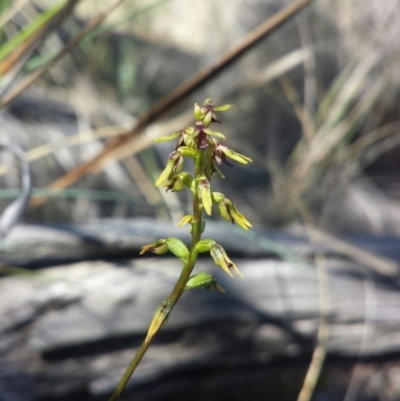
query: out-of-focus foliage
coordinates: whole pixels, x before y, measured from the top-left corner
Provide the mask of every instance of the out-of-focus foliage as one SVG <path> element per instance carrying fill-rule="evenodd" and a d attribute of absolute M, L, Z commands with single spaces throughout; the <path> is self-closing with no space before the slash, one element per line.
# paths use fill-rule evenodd
<path fill-rule="evenodd" d="M 400 210 L 397 205 L 400 194 L 398 186 L 400 73 L 398 68 L 400 49 L 399 39 L 400 7 L 398 1 L 321 0 L 314 3 L 214 80 L 177 106 L 174 114 L 146 129 L 149 137 L 168 134 L 187 121 L 187 112 L 194 101 L 211 95 L 216 102 L 227 100 L 235 104 L 235 119 L 225 123 L 228 134 L 234 138 L 233 146 L 251 156 L 255 163 L 245 181 L 239 166 L 219 188 L 226 193 L 239 183 L 246 185 L 238 204 L 251 219 L 267 223 L 284 224 L 296 221 L 299 208 L 302 204 L 321 225 L 337 231 L 369 231 L 385 233 L 399 233 Z M 128 128 L 141 113 L 203 67 L 207 66 L 240 41 L 245 35 L 289 2 L 281 0 L 255 1 L 236 0 L 229 3 L 215 1 L 189 2 L 182 0 L 126 1 L 64 58 L 51 68 L 28 90 L 1 112 L 2 140 L 21 145 L 30 157 L 36 194 L 73 167 L 98 154 L 104 141 L 119 132 L 121 126 Z M 159 160 L 172 150 L 166 145 L 157 150 L 149 149 L 150 141 L 144 137 L 131 148 L 134 155 L 117 164 L 110 164 L 100 173 L 88 175 L 63 194 L 30 211 L 27 218 L 35 221 L 80 220 L 92 217 L 151 215 L 178 220 L 186 211 L 186 198 L 166 198 L 164 192 L 154 189 L 152 183 L 159 171 Z M 0 78 L 1 96 L 63 48 L 66 42 L 111 2 L 79 1 L 72 14 L 57 28 L 26 50 L 26 57 Z M 37 26 L 58 2 L 33 0 L 2 3 L 1 21 L 8 15 L 1 28 L 0 54 L 12 44 L 17 48 L 29 35 L 29 26 Z M 18 178 L 3 159 L 1 169 L 3 189 L 19 188 Z M 98 194 L 105 194 L 102 201 L 98 199 Z"/>

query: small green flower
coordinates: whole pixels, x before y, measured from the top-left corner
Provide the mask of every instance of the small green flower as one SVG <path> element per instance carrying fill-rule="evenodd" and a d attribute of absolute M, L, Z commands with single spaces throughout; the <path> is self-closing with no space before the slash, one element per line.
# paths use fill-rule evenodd
<path fill-rule="evenodd" d="M 247 164 L 253 160 L 250 158 L 234 151 L 228 147 L 224 145 L 213 139 L 213 141 L 215 148 L 213 154 L 214 160 L 219 167 L 223 163 L 224 163 L 230 166 L 232 165 L 227 161 L 227 157 L 239 163 L 243 164 Z"/>
<path fill-rule="evenodd" d="M 146 252 L 151 252 L 157 254 L 163 254 L 167 252 L 168 248 L 166 239 L 160 239 L 153 243 L 143 246 L 141 250 L 140 255 L 144 254 Z"/>
<path fill-rule="evenodd" d="M 211 194 L 210 183 L 207 177 L 205 176 L 201 176 L 198 181 L 198 183 L 199 195 L 204 209 L 208 215 L 211 215 L 212 209 L 212 201 Z"/>
<path fill-rule="evenodd" d="M 170 190 L 173 192 L 177 192 L 181 191 L 184 187 L 184 183 L 183 182 L 180 178 L 179 175 L 174 175 L 170 180 L 166 181 L 163 185 L 166 189 L 166 193 L 167 192 Z"/>
<path fill-rule="evenodd" d="M 226 198 L 219 203 L 219 210 L 222 217 L 233 224 L 237 223 L 240 227 L 247 231 L 253 226 L 250 223 L 236 208 L 234 202 L 227 198 Z"/>
<path fill-rule="evenodd" d="M 226 252 L 222 246 L 218 244 L 216 244 L 210 248 L 210 254 L 214 261 L 216 265 L 222 267 L 225 272 L 230 276 L 233 277 L 232 273 L 231 273 L 230 269 L 233 268 L 238 275 L 242 278 L 243 278 L 243 276 L 240 272 L 236 266 L 229 258 L 226 253 Z"/>
<path fill-rule="evenodd" d="M 184 160 L 182 154 L 178 151 L 173 151 L 170 155 L 168 160 L 167 165 L 154 185 L 159 186 L 169 179 L 175 174 L 179 173 L 182 169 Z"/>
<path fill-rule="evenodd" d="M 194 191 L 193 185 L 193 178 L 190 174 L 190 173 L 185 172 L 181 172 L 181 173 L 172 176 L 172 178 L 164 183 L 163 186 L 167 188 L 166 191 L 172 190 L 173 192 L 177 192 L 181 191 L 184 187 L 185 185 L 192 191 Z"/>
<path fill-rule="evenodd" d="M 194 109 L 194 113 L 197 121 L 203 122 L 206 127 L 209 127 L 211 123 L 216 122 L 221 123 L 216 113 L 218 111 L 224 111 L 228 110 L 234 106 L 232 105 L 214 106 L 210 103 L 212 103 L 212 99 L 209 98 L 205 100 L 203 107 L 200 107 L 196 102 Z"/>

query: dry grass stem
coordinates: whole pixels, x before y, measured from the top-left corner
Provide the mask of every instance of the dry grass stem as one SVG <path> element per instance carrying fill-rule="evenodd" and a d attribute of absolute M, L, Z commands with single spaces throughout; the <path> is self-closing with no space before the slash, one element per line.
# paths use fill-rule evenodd
<path fill-rule="evenodd" d="M 117 0 L 108 7 L 105 11 L 101 13 L 89 23 L 72 39 L 65 45 L 63 49 L 50 60 L 27 77 L 13 91 L 0 101 L 0 109 L 5 107 L 34 83 L 42 75 L 57 62 L 67 54 L 91 31 L 106 19 L 111 12 L 125 0 Z"/>

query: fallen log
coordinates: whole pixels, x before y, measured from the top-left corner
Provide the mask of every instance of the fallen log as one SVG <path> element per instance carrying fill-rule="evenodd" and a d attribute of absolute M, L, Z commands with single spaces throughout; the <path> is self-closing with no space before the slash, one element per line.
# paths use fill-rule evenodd
<path fill-rule="evenodd" d="M 181 267 L 178 260 L 167 257 L 148 257 L 140 259 L 89 260 L 52 266 L 26 274 L 3 277 L 0 281 L 0 400 L 43 400 L 54 399 L 100 400 L 109 395 L 143 339 L 150 321 L 158 304 L 169 295 Z M 245 382 L 258 377 L 256 386 L 263 386 L 262 372 L 273 367 L 291 366 L 295 370 L 299 362 L 306 363 L 314 349 L 320 316 L 318 279 L 312 249 L 321 251 L 320 247 L 292 238 L 292 251 L 303 259 L 298 263 L 256 252 L 257 244 L 248 250 L 258 257 L 241 256 L 241 249 L 246 246 L 242 239 L 241 247 L 230 238 L 236 249 L 236 262 L 245 278 L 230 278 L 207 258 L 200 259 L 195 270 L 211 272 L 227 293 L 202 290 L 186 292 L 174 310 L 167 325 L 163 329 L 130 382 L 133 399 L 162 399 L 183 396 L 195 386 L 201 400 L 228 388 L 239 394 Z M 326 252 L 324 257 L 329 277 L 329 290 L 323 295 L 329 300 L 327 354 L 345 360 L 400 355 L 400 294 L 397 282 L 393 277 L 385 277 L 333 252 Z M 139 244 L 132 234 L 128 239 L 131 244 Z M 268 377 L 276 377 L 276 369 Z"/>

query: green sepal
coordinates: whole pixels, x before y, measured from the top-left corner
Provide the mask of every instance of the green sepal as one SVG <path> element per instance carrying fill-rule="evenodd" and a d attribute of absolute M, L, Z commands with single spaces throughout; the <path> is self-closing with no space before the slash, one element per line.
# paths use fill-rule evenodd
<path fill-rule="evenodd" d="M 231 159 L 234 160 L 239 163 L 243 164 L 247 164 L 250 162 L 252 162 L 252 159 L 248 157 L 236 152 L 229 148 L 223 145 L 220 145 L 219 147 L 225 155 L 226 156 Z"/>
<path fill-rule="evenodd" d="M 213 165 L 215 166 L 213 166 L 215 170 L 218 174 L 221 179 L 225 179 L 225 176 L 220 170 L 216 164 Z"/>
<path fill-rule="evenodd" d="M 189 223 L 191 224 L 193 220 L 193 215 L 185 215 L 180 221 L 177 226 L 178 227 L 182 227 L 187 224 Z"/>
<path fill-rule="evenodd" d="M 226 111 L 230 109 L 235 106 L 232 104 L 226 104 L 228 105 L 217 106 L 213 106 L 213 111 L 221 112 L 222 111 Z"/>
<path fill-rule="evenodd" d="M 219 132 L 214 131 L 208 128 L 204 128 L 203 131 L 210 136 L 213 136 L 224 140 L 226 139 L 225 135 Z"/>
<path fill-rule="evenodd" d="M 166 239 L 166 244 L 169 250 L 176 256 L 185 262 L 189 259 L 189 251 L 185 244 L 181 241 L 179 239 L 172 237 L 170 237 Z"/>
<path fill-rule="evenodd" d="M 185 287 L 184 286 L 184 290 L 190 290 L 200 288 L 202 287 L 208 290 L 216 289 L 221 292 L 225 293 L 226 291 L 220 286 L 218 284 L 215 279 L 211 274 L 207 273 L 198 273 L 198 274 L 191 276 L 188 281 Z"/>
<path fill-rule="evenodd" d="M 176 138 L 180 135 L 181 135 L 182 131 L 177 131 L 170 135 L 166 136 L 159 137 L 152 140 L 152 142 L 156 143 L 163 142 L 175 139 Z"/>
<path fill-rule="evenodd" d="M 196 121 L 201 121 L 202 117 L 201 109 L 199 105 L 196 102 L 194 105 L 194 113 Z"/>
<path fill-rule="evenodd" d="M 209 112 L 205 114 L 202 120 L 205 127 L 209 127 L 212 121 L 212 119 L 213 117 L 211 112 Z"/>

